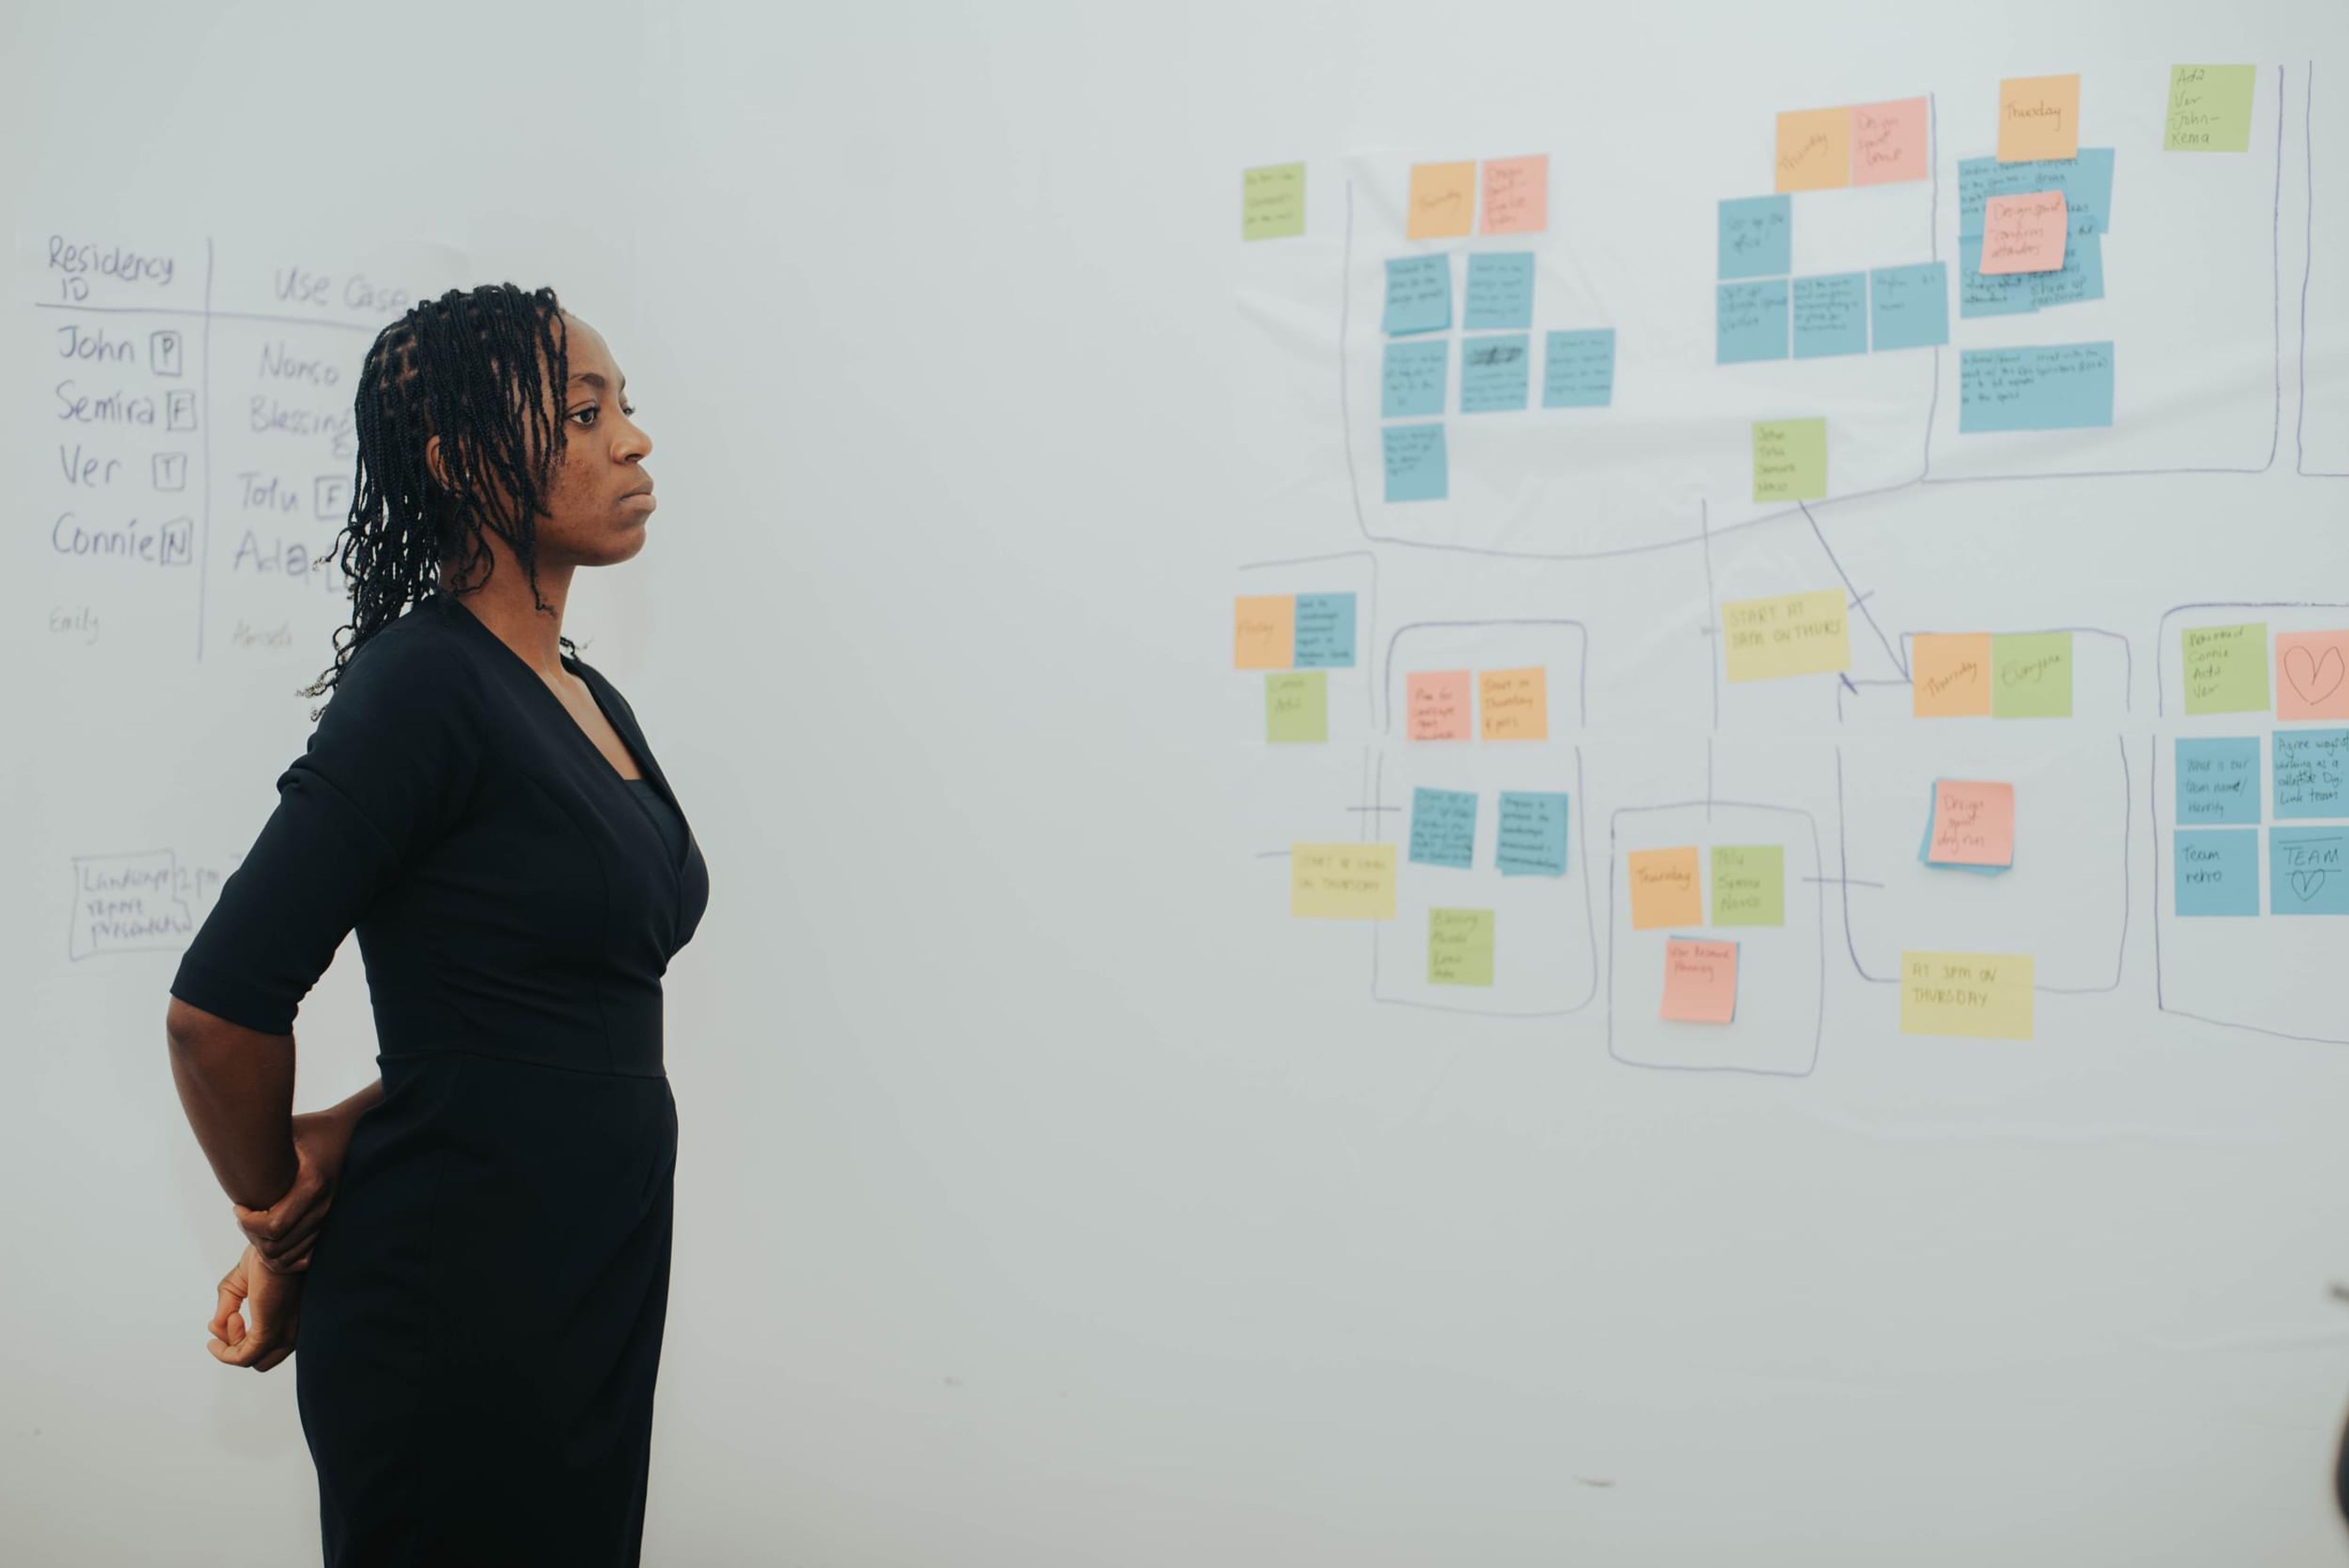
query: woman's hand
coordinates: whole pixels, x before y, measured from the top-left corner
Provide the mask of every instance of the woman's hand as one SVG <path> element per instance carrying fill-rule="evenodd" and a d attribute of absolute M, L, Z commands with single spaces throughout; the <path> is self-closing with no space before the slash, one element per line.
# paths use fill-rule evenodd
<path fill-rule="evenodd" d="M 218 1309 L 209 1326 L 213 1338 L 206 1344 L 213 1358 L 224 1364 L 266 1372 L 295 1353 L 304 1279 L 298 1273 L 277 1273 L 264 1267 L 256 1250 L 250 1245 L 220 1283 Z"/>
<path fill-rule="evenodd" d="M 291 1119 L 298 1171 L 290 1189 L 265 1211 L 231 1202 L 241 1228 L 249 1240 L 260 1268 L 276 1274 L 295 1274 L 307 1270 L 315 1240 L 329 1209 L 357 1119 L 337 1109 L 295 1115 Z"/>

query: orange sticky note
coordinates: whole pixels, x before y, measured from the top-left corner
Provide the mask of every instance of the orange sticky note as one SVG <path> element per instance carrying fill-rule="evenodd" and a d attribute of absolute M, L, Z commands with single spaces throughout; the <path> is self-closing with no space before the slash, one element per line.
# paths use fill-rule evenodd
<path fill-rule="evenodd" d="M 2072 75 L 2003 79 L 2000 86 L 1996 161 L 2002 162 L 2075 159 L 2078 146 L 2079 76 Z"/>
<path fill-rule="evenodd" d="M 2275 638 L 2276 677 L 2274 683 L 2277 718 L 2283 720 L 2349 718 L 2349 630 L 2278 634 Z"/>
<path fill-rule="evenodd" d="M 1546 232 L 1548 186 L 1548 155 L 1531 155 L 1516 158 L 1488 160 L 1483 163 L 1483 202 L 1479 226 L 1485 234 L 1529 233 Z"/>
<path fill-rule="evenodd" d="M 1688 847 L 1631 851 L 1628 857 L 1632 928 L 1638 931 L 1672 925 L 1702 926 L 1704 920 L 1697 848 Z"/>
<path fill-rule="evenodd" d="M 1294 644 L 1294 596 L 1238 596 L 1235 602 L 1235 669 L 1287 669 L 1292 666 Z"/>
<path fill-rule="evenodd" d="M 1782 112 L 1778 115 L 1775 191 L 1783 192 L 1844 187 L 1852 183 L 1850 140 L 1854 117 L 1848 108 L 1835 108 Z"/>
<path fill-rule="evenodd" d="M 1934 788 L 1934 807 L 1924 859 L 1934 864 L 2008 867 L 2013 862 L 2014 799 L 2012 784 L 1993 781 L 1938 779 Z"/>
<path fill-rule="evenodd" d="M 1406 236 L 1413 239 L 1465 236 L 1471 232 L 1476 197 L 1476 164 L 1473 161 L 1413 165 L 1411 170 Z"/>
<path fill-rule="evenodd" d="M 1466 671 L 1415 672 L 1407 678 L 1407 738 L 1415 741 L 1467 740 L 1470 737 L 1471 695 L 1469 675 Z"/>
<path fill-rule="evenodd" d="M 1532 667 L 1483 672 L 1480 677 L 1480 704 L 1483 738 L 1488 741 L 1513 740 L 1541 740 L 1548 738 L 1545 667 Z"/>
<path fill-rule="evenodd" d="M 1660 1017 L 1665 1020 L 1724 1025 L 1733 1021 L 1739 944 L 1677 938 L 1666 941 L 1665 975 Z"/>
<path fill-rule="evenodd" d="M 1922 634 L 1912 637 L 1909 649 L 1913 717 L 1988 717 L 1992 712 L 1992 640 L 1989 634 Z"/>
<path fill-rule="evenodd" d="M 1924 179 L 1930 173 L 1929 110 L 1925 98 L 1853 107 L 1850 112 L 1851 183 L 1862 186 Z"/>
<path fill-rule="evenodd" d="M 2059 190 L 2003 197 L 1992 197 L 1986 201 L 1979 271 L 1985 275 L 2046 273 L 2062 269 L 2069 225 L 2066 197 Z"/>

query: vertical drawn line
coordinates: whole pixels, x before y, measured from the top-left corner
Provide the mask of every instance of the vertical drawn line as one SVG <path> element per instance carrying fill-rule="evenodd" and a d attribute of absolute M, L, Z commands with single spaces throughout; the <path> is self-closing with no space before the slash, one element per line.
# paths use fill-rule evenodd
<path fill-rule="evenodd" d="M 1712 691 L 1713 728 L 1717 731 L 1720 720 L 1720 685 L 1722 662 L 1725 657 L 1723 636 L 1719 622 L 1713 569 L 1710 552 L 1709 502 L 1700 500 L 1700 535 L 1706 583 L 1705 622 L 1710 642 L 1707 652 Z"/>
<path fill-rule="evenodd" d="M 202 403 L 197 414 L 202 423 L 202 448 L 203 467 L 202 539 L 199 562 L 199 596 L 196 658 L 200 664 L 205 655 L 212 482 L 210 436 L 214 409 L 210 395 L 210 380 L 214 247 L 212 237 L 207 236 L 202 347 L 204 362 L 201 379 Z"/>
<path fill-rule="evenodd" d="M 1905 682 L 1911 678 L 1909 666 L 1891 640 L 1888 638 L 1865 603 L 1867 596 L 1859 593 L 1830 547 L 1807 505 L 1798 501 L 1804 515 L 1822 550 L 1826 555 L 1846 587 L 1852 604 L 1868 622 L 1886 653 Z"/>

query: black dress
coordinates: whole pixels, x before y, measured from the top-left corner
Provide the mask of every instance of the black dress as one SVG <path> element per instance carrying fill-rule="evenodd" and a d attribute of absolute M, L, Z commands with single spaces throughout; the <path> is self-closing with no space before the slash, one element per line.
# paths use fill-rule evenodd
<path fill-rule="evenodd" d="M 568 659 L 649 779 L 632 789 L 535 672 L 460 603 L 439 594 L 378 632 L 351 659 L 306 748 L 278 780 L 279 803 L 180 965 L 171 994 L 202 1009 L 263 1032 L 290 1033 L 297 1006 L 355 926 L 370 990 L 385 1096 L 357 1121 L 334 1202 L 312 1252 L 295 1362 L 300 1417 L 316 1467 L 328 1568 L 636 1564 L 639 1560 L 654 1393 L 667 1305 L 678 1119 L 664 1068 L 661 976 L 707 907 L 707 868 L 626 701 L 596 670 Z"/>

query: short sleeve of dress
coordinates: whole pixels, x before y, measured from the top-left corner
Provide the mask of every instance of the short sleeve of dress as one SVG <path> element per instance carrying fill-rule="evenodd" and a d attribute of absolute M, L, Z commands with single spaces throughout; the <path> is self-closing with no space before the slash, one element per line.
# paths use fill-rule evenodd
<path fill-rule="evenodd" d="M 231 874 L 176 971 L 170 994 L 206 1012 L 263 1033 L 290 1034 L 299 1004 L 328 966 L 343 940 L 378 899 L 460 820 L 476 789 L 482 766 L 481 700 L 462 649 L 431 625 L 406 626 L 404 617 L 380 632 L 351 657 L 305 749 L 277 779 L 279 801 L 238 869 Z"/>

